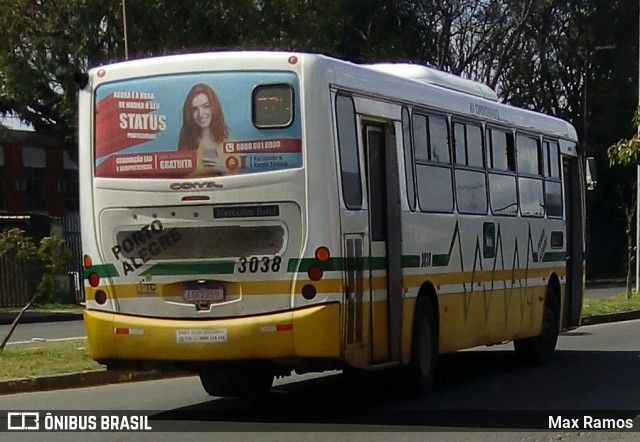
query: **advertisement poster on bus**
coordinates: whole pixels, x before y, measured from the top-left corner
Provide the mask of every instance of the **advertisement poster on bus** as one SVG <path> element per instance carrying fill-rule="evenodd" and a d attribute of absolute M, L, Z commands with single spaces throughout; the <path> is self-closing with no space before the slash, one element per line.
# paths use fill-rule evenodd
<path fill-rule="evenodd" d="M 95 91 L 95 176 L 113 178 L 182 178 L 223 176 L 283 170 L 302 167 L 302 151 L 297 78 L 293 73 L 217 72 L 144 77 L 101 84 Z M 268 115 L 264 119 L 269 123 L 269 111 L 275 115 L 275 124 L 256 124 L 256 115 Z M 282 90 L 291 91 L 286 94 L 279 94 Z"/>

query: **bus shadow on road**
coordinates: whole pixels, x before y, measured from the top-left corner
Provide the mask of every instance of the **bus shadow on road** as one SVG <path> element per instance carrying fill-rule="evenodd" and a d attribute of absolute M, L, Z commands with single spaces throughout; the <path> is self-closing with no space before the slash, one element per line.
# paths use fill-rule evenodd
<path fill-rule="evenodd" d="M 558 351 L 553 359 L 543 364 L 525 365 L 517 359 L 512 350 L 466 351 L 440 357 L 437 388 L 426 398 L 414 398 L 405 390 L 399 389 L 398 372 L 373 373 L 355 382 L 340 374 L 280 385 L 266 395 L 250 398 L 214 398 L 210 401 L 157 414 L 151 419 L 161 421 L 196 421 L 220 423 L 239 423 L 349 425 L 364 428 L 381 426 L 408 429 L 420 427 L 523 429 L 547 428 L 549 415 L 561 413 L 565 416 L 590 412 L 610 413 L 620 417 L 640 408 L 640 388 L 636 382 L 640 367 L 640 351 Z"/>
<path fill-rule="evenodd" d="M 592 333 L 583 331 L 579 331 L 571 330 L 573 331 L 569 331 L 560 333 L 560 336 L 567 337 L 577 337 L 590 336 L 594 334 Z"/>

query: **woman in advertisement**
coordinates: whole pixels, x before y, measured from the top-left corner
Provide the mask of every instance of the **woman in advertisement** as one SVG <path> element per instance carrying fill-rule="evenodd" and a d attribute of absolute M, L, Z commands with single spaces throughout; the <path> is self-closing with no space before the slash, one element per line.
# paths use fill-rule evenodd
<path fill-rule="evenodd" d="M 210 86 L 201 83 L 194 85 L 187 95 L 183 107 L 183 125 L 180 132 L 178 150 L 197 150 L 197 167 L 192 176 L 221 176 L 232 172 L 226 167 L 223 149 L 223 143 L 228 140 L 228 129 L 225 123 L 222 107 L 216 93 Z"/>

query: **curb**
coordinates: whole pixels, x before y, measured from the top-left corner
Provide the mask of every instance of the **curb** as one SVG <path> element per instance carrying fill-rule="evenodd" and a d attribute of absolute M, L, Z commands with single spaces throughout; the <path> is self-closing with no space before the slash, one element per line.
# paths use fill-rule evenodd
<path fill-rule="evenodd" d="M 76 373 L 64 374 L 13 380 L 0 382 L 0 395 L 8 395 L 20 393 L 69 389 L 97 386 L 121 383 L 156 380 L 171 378 L 185 377 L 194 375 L 193 373 L 174 371 L 159 371 L 155 370 L 149 371 L 109 370 L 95 370 Z"/>
<path fill-rule="evenodd" d="M 76 321 L 83 320 L 83 313 L 79 312 L 55 311 L 28 311 L 23 314 L 19 324 L 27 324 L 40 323 L 53 322 Z M 17 316 L 19 312 L 0 312 L 0 325 L 11 325 Z"/>
<path fill-rule="evenodd" d="M 581 321 L 581 325 L 585 326 L 588 325 L 592 325 L 615 322 L 627 321 L 631 320 L 640 319 L 640 311 L 630 311 L 624 312 L 596 316 L 584 317 Z"/>

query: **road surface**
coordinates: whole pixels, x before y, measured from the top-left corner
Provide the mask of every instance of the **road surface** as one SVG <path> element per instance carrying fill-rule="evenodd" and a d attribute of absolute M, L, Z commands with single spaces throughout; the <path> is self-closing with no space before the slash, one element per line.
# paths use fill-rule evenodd
<path fill-rule="evenodd" d="M 0 397 L 0 410 L 84 410 L 99 414 L 114 410 L 125 410 L 150 416 L 152 427 L 171 433 L 161 434 L 118 433 L 117 440 L 202 440 L 204 435 L 191 431 L 242 432 L 237 434 L 208 434 L 210 440 L 289 440 L 298 439 L 375 441 L 404 440 L 489 440 L 549 441 L 554 440 L 636 440 L 640 425 L 640 384 L 637 377 L 640 372 L 640 320 L 616 323 L 587 326 L 561 336 L 556 357 L 545 365 L 524 365 L 517 361 L 510 345 L 463 351 L 441 357 L 437 391 L 425 399 L 412 399 L 393 389 L 393 376 L 379 374 L 358 385 L 349 384 L 341 375 L 305 375 L 280 380 L 270 395 L 256 399 L 212 398 L 205 394 L 195 377 L 49 392 L 31 393 Z M 603 413 L 617 419 L 633 418 L 634 433 L 603 433 L 591 430 L 576 432 L 560 429 L 542 432 L 530 431 L 546 425 L 550 416 L 599 416 Z M 84 440 L 113 440 L 114 434 L 92 433 L 75 436 Z M 46 434 L 46 440 L 66 440 L 61 433 Z M 398 435 L 398 431 L 422 432 L 419 439 L 409 435 Z M 10 433 L 11 440 L 31 440 L 22 434 Z M 316 436 L 300 431 L 319 431 Z M 463 431 L 480 432 L 470 436 Z M 328 435 L 336 430 L 343 435 Z M 395 436 L 383 435 L 393 431 Z"/>

